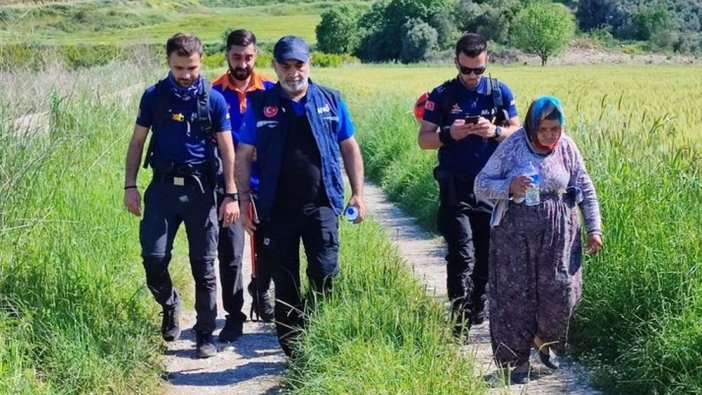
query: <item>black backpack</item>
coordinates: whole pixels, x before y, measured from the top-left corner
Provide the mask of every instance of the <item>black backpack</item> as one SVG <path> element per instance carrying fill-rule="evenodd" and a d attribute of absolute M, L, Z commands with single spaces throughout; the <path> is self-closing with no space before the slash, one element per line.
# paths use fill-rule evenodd
<path fill-rule="evenodd" d="M 198 95 L 197 100 L 197 118 L 200 129 L 205 135 L 210 137 L 207 140 L 212 149 L 207 149 L 208 157 L 208 161 L 212 162 L 215 166 L 215 170 L 218 175 L 221 170 L 221 165 L 217 148 L 217 144 L 213 129 L 212 122 L 209 111 L 210 95 L 212 85 L 209 81 L 203 80 L 203 92 Z M 168 118 L 171 98 L 171 93 L 168 87 L 165 79 L 157 82 L 155 86 L 156 101 L 152 111 L 152 115 L 153 123 L 151 129 L 152 133 L 145 156 L 143 166 L 145 169 L 152 165 L 153 155 L 154 133 L 160 132 Z"/>

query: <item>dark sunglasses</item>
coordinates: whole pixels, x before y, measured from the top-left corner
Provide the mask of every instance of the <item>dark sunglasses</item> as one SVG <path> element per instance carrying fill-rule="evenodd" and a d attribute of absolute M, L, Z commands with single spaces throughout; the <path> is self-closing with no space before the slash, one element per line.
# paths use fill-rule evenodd
<path fill-rule="evenodd" d="M 486 67 L 482 67 L 472 68 L 463 66 L 459 64 L 460 73 L 465 75 L 469 75 L 472 71 L 475 75 L 481 75 L 486 71 Z"/>

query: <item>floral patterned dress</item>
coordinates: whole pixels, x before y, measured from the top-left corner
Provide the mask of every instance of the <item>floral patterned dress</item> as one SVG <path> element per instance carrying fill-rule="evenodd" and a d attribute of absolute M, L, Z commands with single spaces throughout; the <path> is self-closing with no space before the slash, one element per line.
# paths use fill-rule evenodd
<path fill-rule="evenodd" d="M 521 128 L 501 144 L 474 181 L 476 198 L 494 202 L 489 261 L 489 298 L 490 328 L 493 350 L 496 361 L 503 366 L 520 364 L 528 360 L 534 337 L 538 336 L 556 351 L 563 351 L 571 315 L 582 293 L 581 262 L 582 256 L 580 222 L 577 207 L 581 209 L 588 234 L 601 234 L 601 219 L 599 205 L 593 184 L 586 170 L 583 158 L 572 139 L 563 133 L 553 152 L 545 156 L 534 153 L 527 144 L 525 131 Z M 534 207 L 510 199 L 509 187 L 513 177 L 524 174 L 530 165 L 538 169 L 541 179 L 541 202 Z"/>

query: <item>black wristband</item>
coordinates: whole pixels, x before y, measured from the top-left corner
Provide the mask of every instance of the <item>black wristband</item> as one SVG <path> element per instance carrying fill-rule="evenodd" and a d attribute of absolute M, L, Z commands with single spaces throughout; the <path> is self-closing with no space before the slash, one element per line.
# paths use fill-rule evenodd
<path fill-rule="evenodd" d="M 439 133 L 439 138 L 443 145 L 448 145 L 456 142 L 457 141 L 453 139 L 450 134 L 450 127 L 448 128 L 441 128 L 440 132 Z"/>
<path fill-rule="evenodd" d="M 131 189 L 137 189 L 137 186 L 135 185 L 127 185 L 129 186 L 125 186 L 124 189 L 124 190 Z"/>

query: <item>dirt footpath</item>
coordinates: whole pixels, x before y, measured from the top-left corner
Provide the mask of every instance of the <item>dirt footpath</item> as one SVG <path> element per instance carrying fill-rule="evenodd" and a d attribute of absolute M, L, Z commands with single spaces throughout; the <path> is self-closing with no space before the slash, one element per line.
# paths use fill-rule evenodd
<path fill-rule="evenodd" d="M 382 191 L 376 186 L 366 183 L 365 188 L 366 204 L 372 217 L 381 224 L 416 277 L 420 279 L 430 292 L 442 302 L 446 301 L 446 267 L 444 259 L 445 249 L 442 239 L 430 236 L 417 225 L 414 219 L 387 201 Z M 541 364 L 534 350 L 531 360 L 533 369 L 530 383 L 523 385 L 504 386 L 498 377 L 496 367 L 493 362 L 489 331 L 489 322 L 472 328 L 469 334 L 468 344 L 462 348 L 464 353 L 475 355 L 480 375 L 484 376 L 491 388 L 489 394 L 567 394 L 580 395 L 601 393 L 589 387 L 589 376 L 586 370 L 570 359 L 561 360 L 561 368 L 554 373 Z"/>
<path fill-rule="evenodd" d="M 167 349 L 164 360 L 165 391 L 166 395 L 215 394 L 275 394 L 280 392 L 280 380 L 287 363 L 276 338 L 273 324 L 248 321 L 243 325 L 244 336 L 232 343 L 215 342 L 219 351 L 216 356 L 206 359 L 195 359 L 195 335 L 191 329 L 195 323 L 195 313 L 192 306 L 184 306 L 181 322 L 182 334 L 178 341 L 167 344 Z M 251 267 L 249 242 L 247 234 L 245 253 L 243 260 L 245 285 L 249 283 Z M 225 313 L 221 306 L 221 289 L 218 284 L 218 304 L 219 310 L 215 340 L 225 321 Z M 251 299 L 246 292 L 243 312 L 249 315 Z"/>

